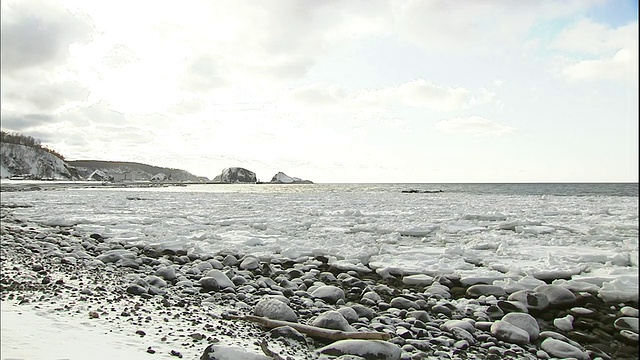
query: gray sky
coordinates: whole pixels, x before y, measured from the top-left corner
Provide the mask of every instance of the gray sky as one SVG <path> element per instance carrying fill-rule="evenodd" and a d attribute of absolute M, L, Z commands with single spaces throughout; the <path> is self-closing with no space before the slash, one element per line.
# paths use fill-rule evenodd
<path fill-rule="evenodd" d="M 571 1 L 304 1 L 162 1 L 10 0 L 1 2 L 2 70 L 1 105 L 2 129 L 32 135 L 70 159 L 130 161 L 183 169 L 211 179 L 225 167 L 240 166 L 256 172 L 259 179 L 268 181 L 277 171 L 317 182 L 527 182 L 550 181 L 638 181 L 638 10 L 636 1 L 579 0 Z"/>

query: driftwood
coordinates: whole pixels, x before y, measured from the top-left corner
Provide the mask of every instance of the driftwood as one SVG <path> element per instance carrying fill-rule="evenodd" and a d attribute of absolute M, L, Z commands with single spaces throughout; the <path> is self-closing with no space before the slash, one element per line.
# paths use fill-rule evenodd
<path fill-rule="evenodd" d="M 350 339 L 381 340 L 388 340 L 392 337 L 389 334 L 380 332 L 352 332 L 322 328 L 303 324 L 269 319 L 267 318 L 249 315 L 241 316 L 229 315 L 230 319 L 247 321 L 260 324 L 268 328 L 274 328 L 284 326 L 289 326 L 304 334 L 314 337 L 327 339 L 337 341 L 337 340 Z"/>
<path fill-rule="evenodd" d="M 266 340 L 263 340 L 260 345 L 261 348 L 264 354 L 269 357 L 275 360 L 296 360 L 288 356 L 284 358 L 277 353 L 268 348 L 268 344 Z"/>

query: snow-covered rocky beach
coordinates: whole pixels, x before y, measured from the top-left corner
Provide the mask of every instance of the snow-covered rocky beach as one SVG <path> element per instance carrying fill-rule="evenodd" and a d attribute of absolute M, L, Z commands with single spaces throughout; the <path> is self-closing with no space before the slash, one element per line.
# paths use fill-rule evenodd
<path fill-rule="evenodd" d="M 334 358 L 433 359 L 544 359 L 548 358 L 607 359 L 634 359 L 638 357 L 638 196 L 575 196 L 459 193 L 455 192 L 402 194 L 399 188 L 331 186 L 199 186 L 141 189 L 81 189 L 65 186 L 40 187 L 35 191 L 13 191 L 3 182 L 2 203 L 2 359 L 54 358 L 59 359 L 109 358 L 182 358 L 189 359 Z M 353 337 L 360 333 L 374 334 L 383 340 L 350 339 L 335 341 L 307 333 L 295 323 L 316 329 L 334 329 Z M 253 322 L 251 316 L 294 323 L 272 330 Z"/>

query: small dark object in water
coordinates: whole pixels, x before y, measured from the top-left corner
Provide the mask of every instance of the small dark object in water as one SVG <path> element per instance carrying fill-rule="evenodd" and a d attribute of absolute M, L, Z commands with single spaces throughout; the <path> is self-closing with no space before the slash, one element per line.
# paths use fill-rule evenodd
<path fill-rule="evenodd" d="M 425 190 L 411 189 L 409 190 L 402 190 L 402 193 L 441 193 L 444 191 L 442 190 Z"/>

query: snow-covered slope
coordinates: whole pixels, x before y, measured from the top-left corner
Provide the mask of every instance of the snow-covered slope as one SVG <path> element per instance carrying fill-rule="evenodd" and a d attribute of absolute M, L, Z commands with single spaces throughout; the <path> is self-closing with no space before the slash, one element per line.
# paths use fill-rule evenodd
<path fill-rule="evenodd" d="M 91 160 L 75 160 L 67 162 L 71 165 L 77 168 L 79 175 L 84 179 L 88 179 L 97 171 L 107 177 L 113 177 L 116 181 L 125 179 L 137 181 L 163 181 L 186 182 L 209 182 L 208 178 L 194 175 L 184 170 L 154 166 L 150 165 L 132 162 L 107 161 Z"/>
<path fill-rule="evenodd" d="M 296 177 L 291 177 L 282 172 L 279 172 L 275 175 L 274 175 L 270 182 L 271 183 L 284 184 L 311 184 L 312 182 L 308 180 L 304 180 Z"/>
<path fill-rule="evenodd" d="M 79 180 L 74 168 L 69 166 L 60 158 L 46 151 L 36 148 L 23 145 L 8 143 L 0 143 L 0 174 L 2 178 L 17 176 L 27 176 L 45 179 L 68 180 Z"/>

